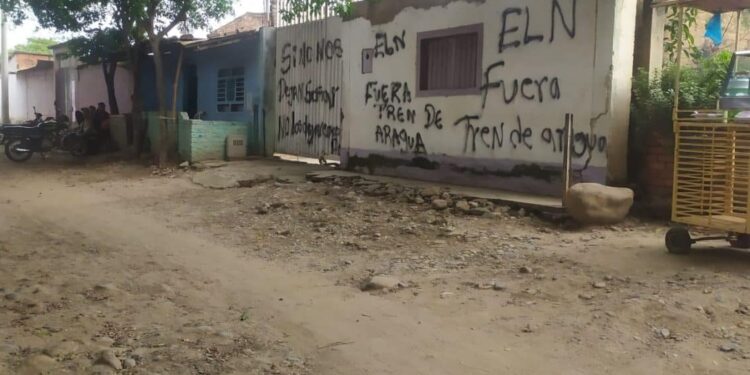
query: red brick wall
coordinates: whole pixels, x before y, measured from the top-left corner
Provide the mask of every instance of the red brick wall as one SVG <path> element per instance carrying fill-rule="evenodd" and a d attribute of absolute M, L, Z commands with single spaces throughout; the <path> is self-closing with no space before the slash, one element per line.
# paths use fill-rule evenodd
<path fill-rule="evenodd" d="M 646 139 L 645 150 L 640 167 L 639 176 L 640 191 L 642 195 L 639 199 L 648 211 L 650 216 L 662 218 L 669 218 L 671 210 L 674 162 L 674 150 L 672 137 L 667 136 L 655 135 Z"/>

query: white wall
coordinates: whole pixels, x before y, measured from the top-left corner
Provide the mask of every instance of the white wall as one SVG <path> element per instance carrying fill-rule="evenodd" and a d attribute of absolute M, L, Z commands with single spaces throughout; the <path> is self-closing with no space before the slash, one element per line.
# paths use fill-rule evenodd
<path fill-rule="evenodd" d="M 567 112 L 575 117 L 574 160 L 580 180 L 606 182 L 609 159 L 624 159 L 627 131 L 630 72 L 632 68 L 635 0 L 498 0 L 493 1 L 454 1 L 445 6 L 402 9 L 390 22 L 373 25 L 364 17 L 344 22 L 342 32 L 345 53 L 344 70 L 344 160 L 347 165 L 371 172 L 556 195 L 561 193 L 561 167 L 563 159 L 561 133 Z M 460 96 L 417 97 L 417 33 L 469 25 L 481 23 L 483 30 L 482 69 L 490 84 L 504 82 L 508 96 L 512 96 L 514 81 L 525 88 L 526 99 L 520 90 L 513 100 L 506 102 L 502 88 L 486 89 L 486 102 L 483 106 L 483 92 Z M 362 50 L 376 47 L 378 33 L 386 33 L 389 47 L 395 47 L 393 36 L 404 36 L 405 46 L 374 60 L 373 73 L 363 75 L 361 63 Z M 403 103 L 387 103 L 367 96 L 376 96 L 374 87 L 393 90 L 393 83 L 409 87 L 410 97 Z M 394 110 L 415 113 L 414 121 L 389 118 L 386 111 L 382 116 L 378 108 L 384 104 Z M 505 24 L 505 43 L 521 42 L 500 51 L 500 37 Z M 385 126 L 398 131 L 398 142 L 385 134 Z M 524 43 L 526 31 L 530 37 L 539 35 L 543 40 Z M 439 111 L 441 124 L 427 122 Z M 489 67 L 501 61 L 506 65 L 487 71 Z M 563 21 L 576 32 L 570 37 Z M 539 96 L 536 81 L 541 83 L 543 98 Z M 475 116 L 470 122 L 460 120 L 466 116 Z M 510 13 L 503 24 L 503 12 Z"/>
<path fill-rule="evenodd" d="M 34 106 L 38 112 L 41 113 L 46 117 L 52 117 L 56 116 L 54 104 L 55 99 L 54 90 L 54 73 L 52 68 L 49 69 L 25 71 L 18 73 L 19 80 L 23 85 L 23 92 L 19 93 L 19 97 L 23 96 L 23 100 L 25 104 L 23 108 L 24 111 L 22 115 L 24 119 L 34 119 Z"/>
<path fill-rule="evenodd" d="M 17 68 L 16 55 L 9 60 L 9 101 L 10 117 L 11 123 L 20 123 L 34 118 L 34 114 L 33 107 L 36 106 L 37 110 L 44 115 L 54 117 L 55 115 L 54 102 L 54 74 L 52 68 L 46 69 L 36 69 L 26 70 L 18 72 Z M 0 92 L 0 100 L 2 100 L 2 96 Z"/>
<path fill-rule="evenodd" d="M 26 94 L 25 96 L 26 86 L 24 81 L 18 77 L 17 73 L 14 72 L 9 74 L 9 101 L 10 117 L 11 123 L 17 123 L 32 119 L 26 116 Z"/>
<path fill-rule="evenodd" d="M 75 98 L 74 103 L 76 109 L 92 105 L 96 106 L 100 102 L 104 102 L 109 108 L 108 95 L 101 65 L 88 65 L 86 66 L 79 66 L 77 70 L 77 76 L 73 80 L 75 87 Z M 132 109 L 132 101 L 131 94 L 133 90 L 132 73 L 128 70 L 120 66 L 117 70 L 115 77 L 115 89 L 120 113 L 129 113 Z"/>

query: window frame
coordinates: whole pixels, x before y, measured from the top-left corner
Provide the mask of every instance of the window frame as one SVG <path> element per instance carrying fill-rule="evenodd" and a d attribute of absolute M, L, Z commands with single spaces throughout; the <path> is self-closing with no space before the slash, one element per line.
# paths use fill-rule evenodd
<path fill-rule="evenodd" d="M 236 113 L 245 112 L 246 108 L 246 100 L 247 96 L 246 85 L 246 72 L 244 66 L 234 66 L 236 67 L 219 68 L 217 72 L 216 90 L 216 110 L 220 113 Z M 236 100 L 237 94 L 237 82 L 240 78 L 242 81 L 242 100 Z M 233 81 L 234 93 L 235 100 L 228 100 L 229 94 L 228 90 L 231 86 L 230 81 Z M 222 72 L 228 72 L 230 74 L 222 76 Z M 219 89 L 222 85 L 222 80 L 224 84 L 223 90 Z M 223 91 L 224 101 L 220 100 Z M 242 73 L 235 74 L 235 71 L 238 71 Z M 239 110 L 235 110 L 235 108 L 240 108 Z"/>
<path fill-rule="evenodd" d="M 484 23 L 478 23 L 469 25 L 422 32 L 417 33 L 416 79 L 417 97 L 454 96 L 479 95 L 481 92 L 483 69 L 483 41 Z M 422 42 L 425 40 L 456 36 L 476 33 L 477 37 L 477 66 L 475 86 L 471 88 L 455 89 L 441 89 L 425 90 L 421 89 L 422 63 Z"/>

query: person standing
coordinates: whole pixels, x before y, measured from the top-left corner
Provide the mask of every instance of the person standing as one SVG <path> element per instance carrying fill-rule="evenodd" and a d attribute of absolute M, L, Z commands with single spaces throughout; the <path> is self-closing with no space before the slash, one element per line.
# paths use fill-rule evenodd
<path fill-rule="evenodd" d="M 106 104 L 102 102 L 99 102 L 94 115 L 94 126 L 97 132 L 98 138 L 99 143 L 102 149 L 106 151 L 113 151 L 112 142 L 110 128 L 110 115 L 106 109 Z"/>

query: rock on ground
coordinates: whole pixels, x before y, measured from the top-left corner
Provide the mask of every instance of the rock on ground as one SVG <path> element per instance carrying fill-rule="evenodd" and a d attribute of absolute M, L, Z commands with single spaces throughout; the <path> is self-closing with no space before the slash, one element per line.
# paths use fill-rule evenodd
<path fill-rule="evenodd" d="M 400 287 L 403 285 L 400 280 L 394 277 L 390 276 L 382 275 L 372 277 L 369 281 L 367 281 L 361 290 L 367 291 L 372 290 L 395 289 Z"/>
<path fill-rule="evenodd" d="M 568 212 L 575 220 L 584 224 L 601 225 L 614 224 L 620 222 L 626 218 L 633 204 L 634 194 L 632 190 L 625 188 L 610 187 L 594 183 L 580 183 L 572 186 L 567 195 L 566 204 L 566 208 Z"/>
<path fill-rule="evenodd" d="M 122 370 L 122 362 L 117 358 L 112 350 L 104 350 L 99 353 L 99 357 L 96 363 L 106 365 L 111 367 L 117 370 Z"/>
<path fill-rule="evenodd" d="M 59 344 L 47 347 L 44 351 L 44 354 L 54 358 L 68 356 L 78 352 L 79 350 L 79 346 L 76 342 L 70 341 L 64 341 Z"/>
<path fill-rule="evenodd" d="M 432 201 L 432 208 L 436 210 L 443 210 L 447 209 L 449 205 L 447 200 L 441 199 L 436 199 Z"/>
<path fill-rule="evenodd" d="M 46 355 L 33 355 L 27 359 L 21 369 L 20 373 L 31 374 L 43 374 L 52 373 L 51 369 L 56 366 L 57 362 L 56 360 Z"/>
<path fill-rule="evenodd" d="M 455 208 L 460 212 L 468 212 L 470 209 L 471 211 L 471 206 L 469 204 L 466 200 L 460 200 L 455 203 Z"/>
<path fill-rule="evenodd" d="M 123 368 L 128 369 L 133 368 L 136 366 L 136 362 L 134 359 L 130 358 L 126 358 L 126 359 L 122 361 Z"/>

